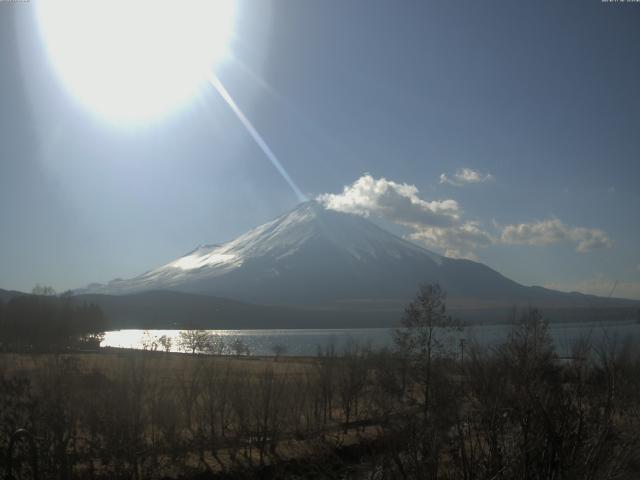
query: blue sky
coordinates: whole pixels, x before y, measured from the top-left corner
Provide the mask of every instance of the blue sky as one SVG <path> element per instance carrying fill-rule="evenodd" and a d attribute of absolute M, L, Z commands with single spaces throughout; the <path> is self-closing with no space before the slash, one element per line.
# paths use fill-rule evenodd
<path fill-rule="evenodd" d="M 297 186 L 310 198 L 320 197 L 331 207 L 366 215 L 396 232 L 441 253 L 478 259 L 518 282 L 607 294 L 617 280 L 616 295 L 640 298 L 640 94 L 640 3 L 562 2 L 432 1 L 299 1 L 239 3 L 229 58 L 216 71 L 225 88 L 267 142 Z M 173 259 L 200 244 L 224 242 L 294 206 L 299 200 L 215 90 L 204 87 L 192 103 L 142 126 L 122 127 L 105 121 L 77 101 L 54 72 L 35 23 L 33 3 L 0 3 L 0 288 L 30 290 L 36 282 L 52 285 L 59 290 L 135 275 Z"/>

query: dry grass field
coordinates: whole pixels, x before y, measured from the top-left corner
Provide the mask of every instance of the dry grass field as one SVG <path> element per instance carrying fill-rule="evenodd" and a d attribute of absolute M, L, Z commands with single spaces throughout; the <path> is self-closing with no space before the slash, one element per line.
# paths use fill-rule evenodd
<path fill-rule="evenodd" d="M 249 372 L 259 372 L 267 368 L 273 369 L 275 373 L 290 374 L 301 374 L 309 370 L 318 361 L 313 357 L 279 357 L 277 360 L 273 357 L 241 356 L 221 356 L 180 353 L 150 352 L 130 350 L 106 349 L 102 351 L 63 353 L 56 354 L 38 353 L 20 353 L 4 352 L 0 353 L 0 372 L 7 374 L 17 374 L 28 375 L 39 370 L 52 359 L 70 359 L 76 361 L 80 371 L 87 373 L 93 371 L 98 371 L 108 376 L 115 374 L 134 358 L 145 361 L 154 374 L 169 378 L 186 369 L 193 369 L 197 367 L 218 368 L 224 365 L 236 371 Z"/>
<path fill-rule="evenodd" d="M 637 478 L 640 465 L 640 356 L 632 346 L 620 344 L 578 344 L 571 358 L 559 359 L 540 314 L 532 310 L 516 325 L 505 343 L 492 349 L 468 344 L 464 359 L 438 347 L 426 326 L 407 330 L 394 351 L 374 351 L 355 347 L 342 353 L 326 352 L 316 357 L 273 357 L 225 356 L 118 350 L 66 353 L 0 353 L 0 449 L 4 449 L 14 429 L 25 426 L 35 436 L 42 478 L 94 479 L 191 478 L 311 478 L 434 479 L 587 478 L 605 480 Z M 16 452 L 16 463 L 27 469 L 29 457 Z M 7 465 L 0 462 L 0 474 L 7 475 Z"/>

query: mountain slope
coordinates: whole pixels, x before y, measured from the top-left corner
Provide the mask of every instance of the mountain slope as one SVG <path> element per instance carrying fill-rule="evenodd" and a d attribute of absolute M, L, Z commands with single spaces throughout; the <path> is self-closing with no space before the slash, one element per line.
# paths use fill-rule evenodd
<path fill-rule="evenodd" d="M 315 202 L 306 202 L 276 219 L 258 227 L 225 244 L 202 246 L 172 262 L 131 279 L 113 281 L 106 285 L 93 285 L 78 293 L 127 294 L 152 290 L 167 290 L 224 297 L 252 303 L 314 306 L 339 305 L 346 309 L 385 303 L 398 306 L 412 297 L 420 283 L 439 282 L 448 293 L 450 305 L 457 308 L 491 308 L 531 304 L 556 307 L 586 307 L 597 301 L 596 297 L 558 292 L 538 287 L 524 287 L 482 264 L 467 260 L 445 258 L 402 239 L 380 228 L 363 217 L 327 210 Z"/>
<path fill-rule="evenodd" d="M 128 295 L 113 295 L 87 294 L 74 297 L 75 302 L 99 304 L 109 321 L 110 329 L 132 328 L 147 329 L 170 329 L 193 328 L 222 329 L 348 328 L 392 327 L 398 325 L 402 315 L 404 304 L 390 302 L 361 304 L 344 309 L 342 303 L 332 307 L 304 307 L 256 305 L 207 295 L 200 295 L 171 291 L 147 291 Z M 623 321 L 636 318 L 637 308 L 616 306 L 612 307 L 582 308 L 578 307 L 564 308 L 549 307 L 544 309 L 544 316 L 553 322 L 574 322 L 583 321 L 600 322 Z M 476 309 L 462 309 L 453 307 L 449 311 L 456 318 L 474 323 L 478 322 L 501 323 L 509 320 L 511 312 L 511 306 Z"/>
<path fill-rule="evenodd" d="M 146 291 L 128 295 L 81 294 L 74 297 L 75 301 L 81 303 L 92 303 L 100 306 L 109 321 L 110 329 L 134 328 L 145 329 L 171 329 L 194 328 L 220 329 L 311 328 L 343 328 L 388 327 L 396 324 L 400 313 L 397 309 L 382 308 L 344 311 L 339 309 L 332 310 L 313 308 L 256 305 L 207 295 L 200 295 L 171 291 Z"/>

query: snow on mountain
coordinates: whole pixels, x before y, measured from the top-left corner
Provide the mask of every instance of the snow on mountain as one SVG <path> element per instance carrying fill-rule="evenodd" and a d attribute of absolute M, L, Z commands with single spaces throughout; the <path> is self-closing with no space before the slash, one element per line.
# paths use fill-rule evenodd
<path fill-rule="evenodd" d="M 108 285 L 88 287 L 86 292 L 119 294 L 152 289 L 179 289 L 195 282 L 201 282 L 230 273 L 260 259 L 271 261 L 270 269 L 273 275 L 278 275 L 280 268 L 287 269 L 288 257 L 294 257 L 310 243 L 322 244 L 350 257 L 357 262 L 374 262 L 381 259 L 409 260 L 413 258 L 428 259 L 435 264 L 442 263 L 442 257 L 417 246 L 391 234 L 362 218 L 352 215 L 327 210 L 316 202 L 312 201 L 302 204 L 293 210 L 272 221 L 258 227 L 225 244 L 200 246 L 191 252 L 167 264 L 132 279 L 111 281 Z"/>
<path fill-rule="evenodd" d="M 184 270 L 193 270 L 197 268 L 210 267 L 218 271 L 241 266 L 244 259 L 259 257 L 270 257 L 277 261 L 296 253 L 308 242 L 316 238 L 321 238 L 361 261 L 381 255 L 389 255 L 400 259 L 411 251 L 412 255 L 429 255 L 435 262 L 441 262 L 441 257 L 418 247 L 392 235 L 360 217 L 347 215 L 324 209 L 320 204 L 313 202 L 307 202 L 290 212 L 272 221 L 254 229 L 232 241 L 220 246 L 204 247 L 161 268 L 180 268 Z"/>
<path fill-rule="evenodd" d="M 387 232 L 366 219 L 359 216 L 328 210 L 312 201 L 301 204 L 291 211 L 224 244 L 200 246 L 191 252 L 167 264 L 131 279 L 110 281 L 107 285 L 89 287 L 77 293 L 127 294 L 153 290 L 169 290 L 218 296 L 256 303 L 298 305 L 357 304 L 363 302 L 405 301 L 412 296 L 420 283 L 439 282 L 458 304 L 506 305 L 547 302 L 574 302 L 576 297 L 537 287 L 526 287 L 510 280 L 485 265 L 470 261 L 443 257 Z"/>

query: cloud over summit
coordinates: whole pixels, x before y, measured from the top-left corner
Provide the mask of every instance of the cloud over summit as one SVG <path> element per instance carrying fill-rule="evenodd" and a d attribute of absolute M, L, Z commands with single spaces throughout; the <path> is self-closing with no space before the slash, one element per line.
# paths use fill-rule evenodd
<path fill-rule="evenodd" d="M 350 185 L 344 187 L 343 192 L 339 194 L 332 194 L 326 193 L 318 196 L 317 200 L 329 209 L 366 216 L 373 215 L 413 228 L 418 228 L 423 225 L 442 226 L 450 226 L 458 222 L 462 213 L 457 202 L 451 199 L 431 201 L 425 201 L 418 196 L 419 192 L 416 186 L 403 183 L 398 183 L 383 178 L 375 179 L 370 174 L 365 174 Z"/>
<path fill-rule="evenodd" d="M 422 243 L 429 247 L 443 251 L 449 256 L 475 258 L 474 250 L 478 246 L 491 244 L 491 237 L 481 229 L 478 223 L 462 220 L 463 213 L 457 201 L 452 199 L 428 201 L 420 198 L 418 187 L 404 183 L 399 183 L 382 178 L 377 179 L 366 173 L 350 185 L 345 186 L 341 194 L 321 194 L 316 199 L 329 209 L 366 216 L 373 215 L 407 227 L 412 230 L 408 238 Z"/>
<path fill-rule="evenodd" d="M 414 185 L 392 181 L 383 177 L 375 178 L 369 174 L 365 174 L 336 194 L 324 193 L 315 198 L 328 209 L 365 216 L 375 216 L 409 228 L 408 238 L 451 257 L 476 259 L 476 249 L 497 245 L 522 245 L 545 246 L 560 244 L 574 244 L 577 252 L 584 253 L 601 248 L 610 248 L 613 243 L 607 233 L 599 229 L 568 225 L 556 218 L 501 226 L 496 223 L 492 231 L 488 231 L 479 220 L 465 218 L 460 204 L 455 199 L 427 200 L 420 197 L 419 189 Z M 468 169 L 462 169 L 455 174 L 463 178 L 478 178 L 479 173 Z"/>

